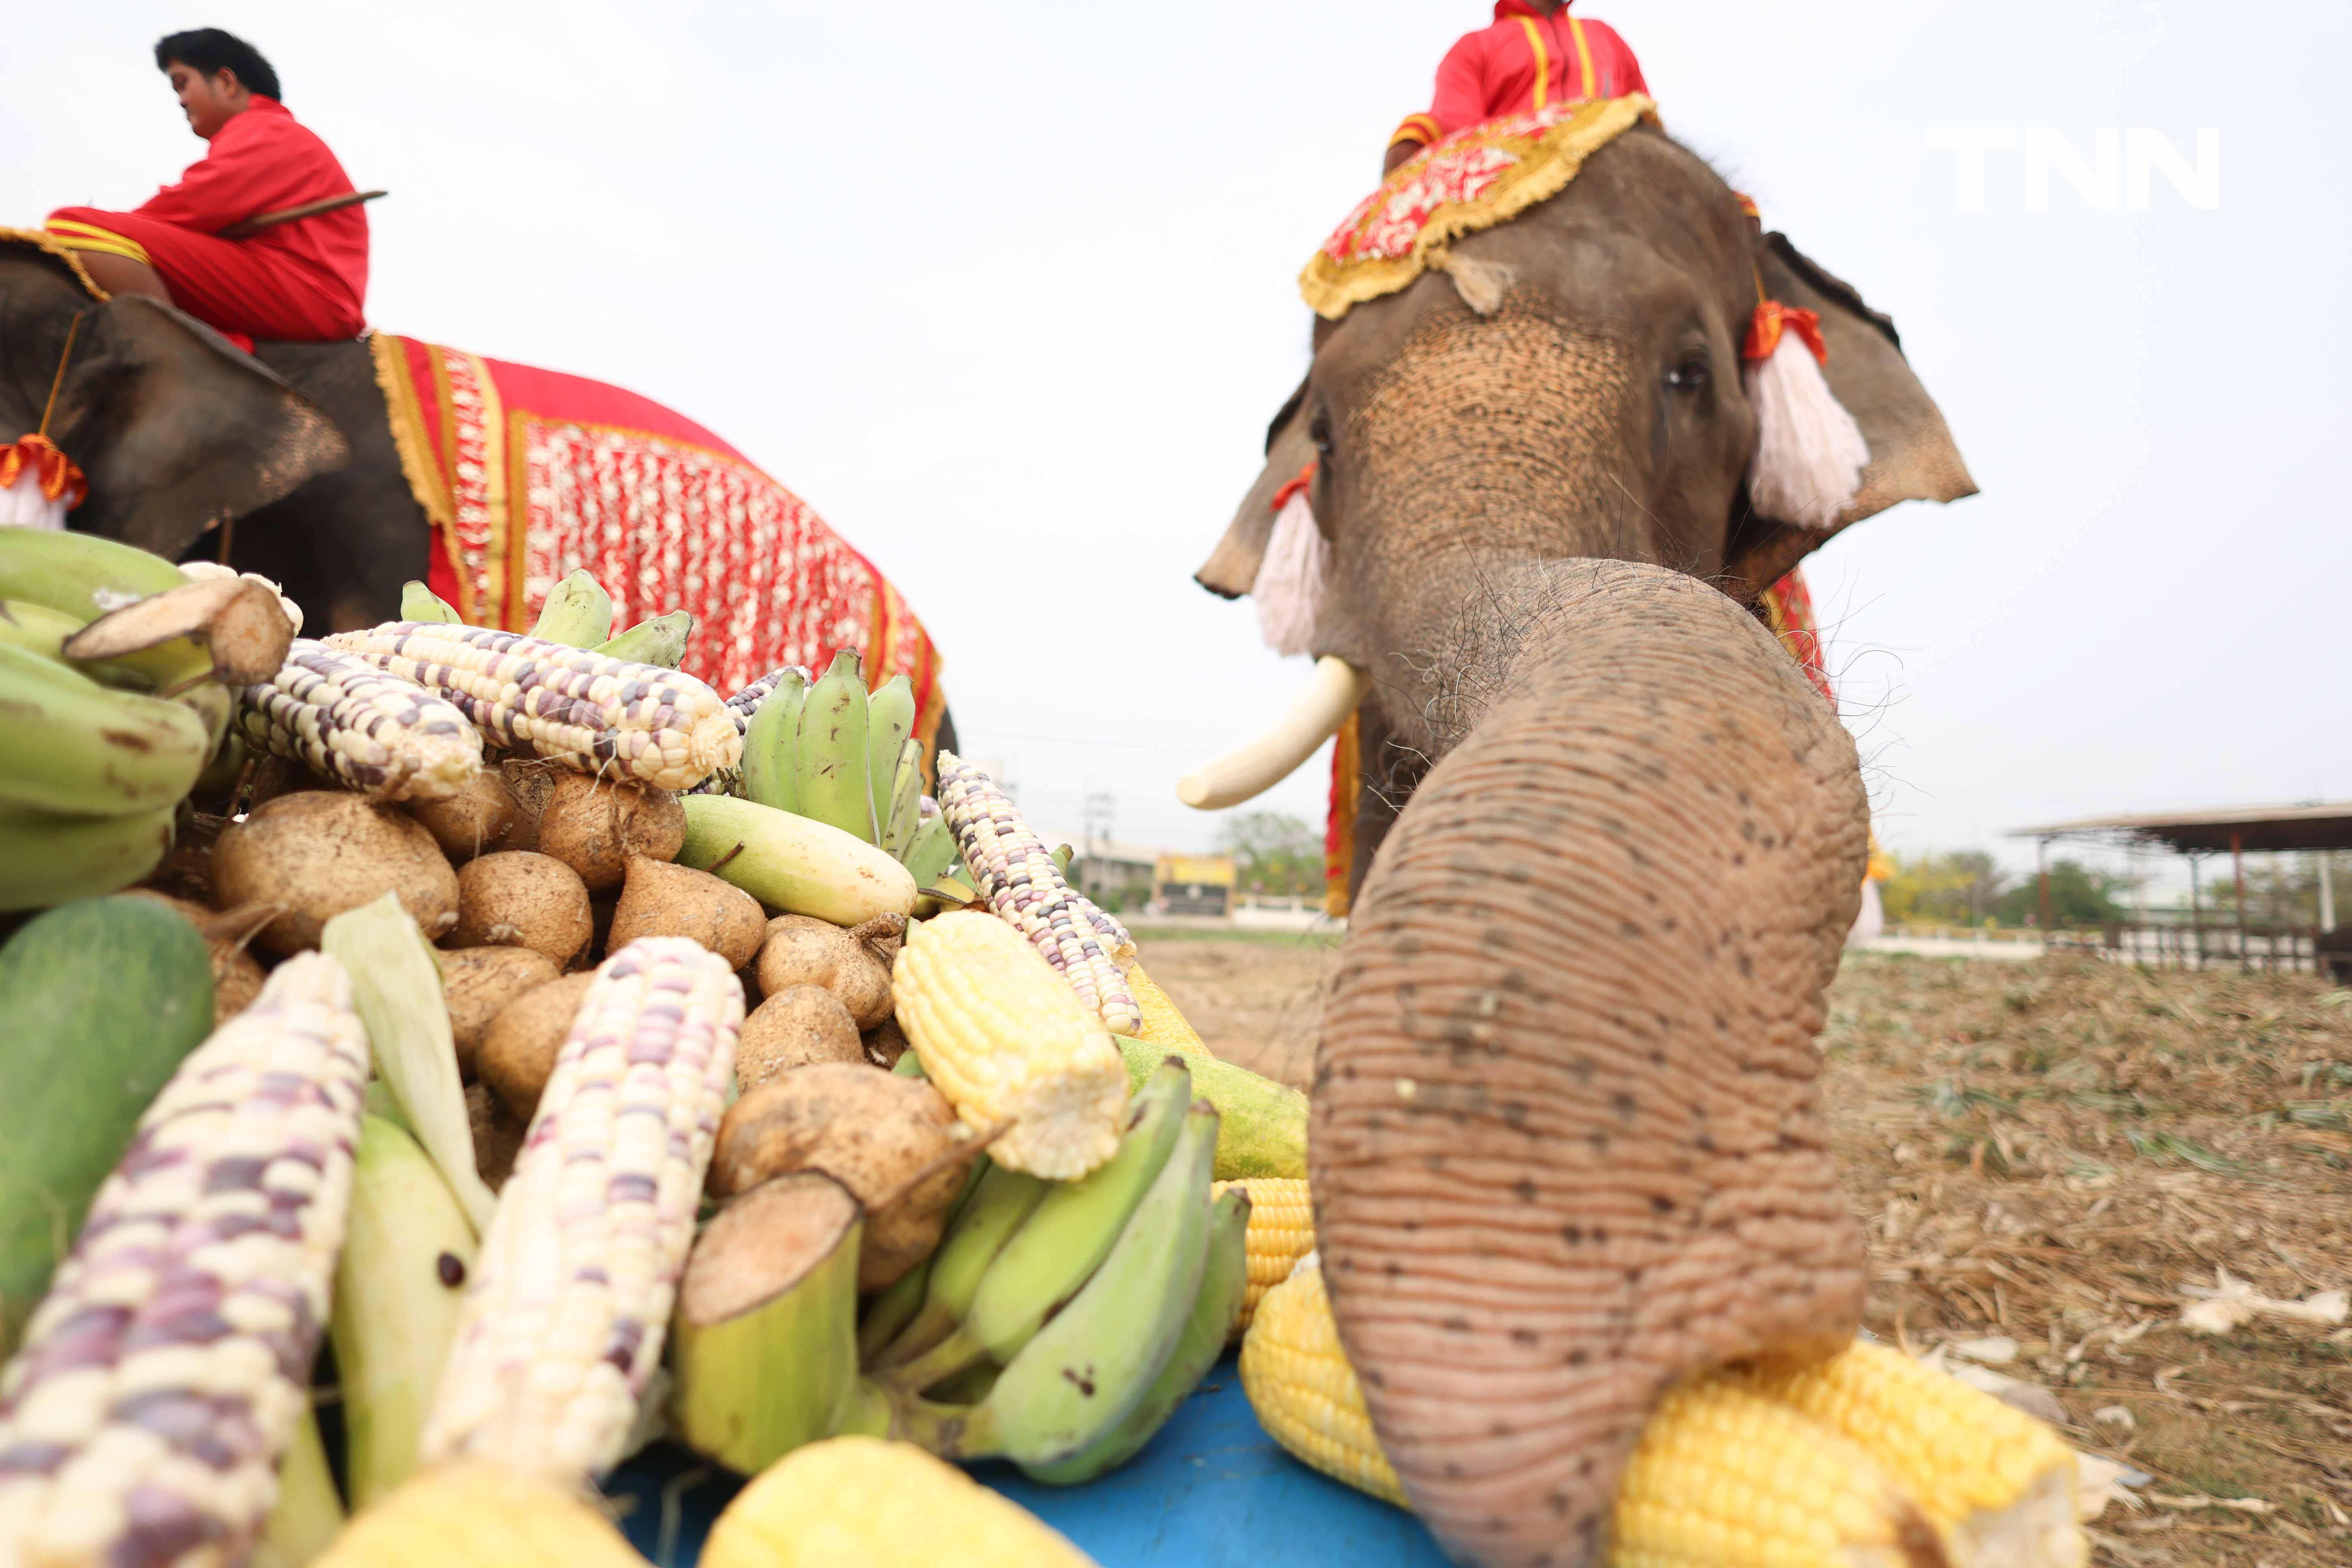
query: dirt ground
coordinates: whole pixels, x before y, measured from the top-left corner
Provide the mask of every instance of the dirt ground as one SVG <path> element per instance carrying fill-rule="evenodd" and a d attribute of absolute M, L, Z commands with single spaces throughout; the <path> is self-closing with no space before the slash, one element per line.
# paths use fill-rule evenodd
<path fill-rule="evenodd" d="M 1998 1371 L 2054 1394 L 2073 1442 L 2150 1477 L 2092 1525 L 2101 1568 L 2337 1568 L 2352 1561 L 2352 1328 L 2265 1313 L 2220 1336 L 2190 1331 L 2179 1316 L 2226 1274 L 2264 1298 L 2291 1302 L 2352 1286 L 2352 991 L 2325 989 L 2310 976 L 2152 973 L 2075 958 L 2012 964 L 1875 956 L 1851 958 L 1832 992 L 1825 1089 L 1843 1170 L 1874 1249 L 1870 1329 L 1913 1350 L 2005 1337 L 2016 1349 Z M 1304 1087 L 1309 1075 L 1321 976 L 1336 948 L 1330 940 L 1209 941 L 1144 937 L 1143 960 L 1218 1054 Z"/>

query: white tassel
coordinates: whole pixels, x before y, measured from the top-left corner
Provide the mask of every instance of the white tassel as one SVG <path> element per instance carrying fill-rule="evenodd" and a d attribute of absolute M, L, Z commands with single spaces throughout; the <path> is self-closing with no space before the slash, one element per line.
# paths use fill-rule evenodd
<path fill-rule="evenodd" d="M 1870 453 L 1854 417 L 1837 401 L 1810 348 L 1796 330 L 1783 330 L 1774 352 L 1761 362 L 1750 362 L 1745 372 L 1748 395 L 1758 415 L 1758 443 L 1748 476 L 1749 495 L 1755 509 L 1765 516 L 1800 526 L 1826 530 L 1858 493 Z"/>
<path fill-rule="evenodd" d="M 1252 588 L 1264 642 L 1279 655 L 1309 653 L 1329 563 L 1329 550 L 1318 527 L 1303 486 L 1279 510 Z"/>
<path fill-rule="evenodd" d="M 39 476 L 33 465 L 27 464 L 20 470 L 16 484 L 0 492 L 0 526 L 20 526 L 56 531 L 65 530 L 68 507 L 65 498 L 51 500 L 42 492 Z"/>

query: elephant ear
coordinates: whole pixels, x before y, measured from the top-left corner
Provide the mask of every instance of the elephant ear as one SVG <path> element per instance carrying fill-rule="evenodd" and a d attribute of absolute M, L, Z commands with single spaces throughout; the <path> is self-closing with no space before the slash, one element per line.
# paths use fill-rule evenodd
<path fill-rule="evenodd" d="M 1224 535 L 1194 578 L 1202 586 L 1225 599 L 1235 599 L 1250 592 L 1265 555 L 1276 520 L 1274 497 L 1316 456 L 1304 410 L 1307 384 L 1304 379 L 1268 425 L 1265 467 L 1244 497 Z"/>
<path fill-rule="evenodd" d="M 1948 502 L 1978 493 L 1941 414 L 1906 361 L 1893 321 L 1870 308 L 1855 289 L 1805 258 L 1781 233 L 1766 235 L 1757 258 L 1765 290 L 1774 300 L 1817 312 L 1829 357 L 1822 371 L 1832 391 L 1859 426 L 1871 453 L 1857 493 L 1825 529 L 1803 527 L 1754 511 L 1742 490 L 1727 551 L 1726 586 L 1741 599 L 1751 599 L 1843 529 L 1905 500 Z"/>
<path fill-rule="evenodd" d="M 89 477 L 89 498 L 70 515 L 70 526 L 176 559 L 207 530 L 281 499 L 318 474 L 337 470 L 349 461 L 348 444 L 326 415 L 294 387 L 209 328 L 169 305 L 144 296 L 121 296 L 89 310 L 59 393 L 51 435 Z"/>

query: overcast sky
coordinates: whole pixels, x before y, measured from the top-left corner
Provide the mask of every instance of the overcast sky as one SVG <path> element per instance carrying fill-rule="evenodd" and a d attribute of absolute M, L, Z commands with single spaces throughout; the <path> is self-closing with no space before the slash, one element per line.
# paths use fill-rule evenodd
<path fill-rule="evenodd" d="M 968 753 L 1001 759 L 1034 816 L 1073 826 L 1089 792 L 1115 794 L 1120 838 L 1204 845 L 1215 824 L 1173 801 L 1173 780 L 1278 712 L 1305 668 L 1260 649 L 1250 607 L 1213 600 L 1189 581 L 1257 469 L 1264 423 L 1304 368 L 1308 320 L 1294 276 L 1322 235 L 1373 184 L 1387 130 L 1426 100 L 1435 61 L 1490 9 L 1471 0 L 903 6 L 839 4 L 116 4 L 22 7 L 0 58 L 0 221 L 29 224 L 62 203 L 131 205 L 199 153 L 147 51 L 166 30 L 216 24 L 255 41 L 361 187 L 379 186 L 369 319 L 381 328 L 609 380 L 668 403 L 719 432 L 803 496 L 904 588 L 937 638 Z M 2023 862 L 2005 828 L 2090 813 L 2352 796 L 2352 630 L 2343 481 L 2352 222 L 2341 75 L 2352 32 L 2342 5 L 2085 0 L 1992 15 L 1958 0 L 1613 0 L 1584 7 L 1630 39 L 1671 127 L 1759 199 L 1768 221 L 1891 314 L 1985 493 L 1951 508 L 1902 507 L 1852 530 L 1808 563 L 1889 842 L 1901 849 L 1986 847 Z M 2199 211 L 2159 173 L 2144 210 L 2096 210 L 2063 179 L 2030 212 L 2018 153 L 1990 153 L 1982 211 L 1961 210 L 1958 157 L 1927 139 L 1947 128 L 2057 132 L 2087 160 L 2101 131 L 2154 130 L 2192 161 L 2200 129 L 2220 132 L 2220 208 Z M 1328 769 L 1318 762 L 1267 799 L 1319 825 Z"/>

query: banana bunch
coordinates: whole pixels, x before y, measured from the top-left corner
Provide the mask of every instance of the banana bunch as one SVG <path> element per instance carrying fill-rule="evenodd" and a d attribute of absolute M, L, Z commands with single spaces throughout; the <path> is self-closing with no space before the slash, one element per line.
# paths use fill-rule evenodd
<path fill-rule="evenodd" d="M 921 742 L 913 734 L 917 706 L 909 678 L 900 674 L 869 694 L 859 654 L 848 648 L 837 650 L 828 669 L 813 682 L 799 668 L 786 666 L 730 700 L 738 711 L 750 710 L 740 776 L 731 783 L 731 793 L 752 802 L 820 821 L 884 849 L 909 870 L 919 888 L 930 886 L 957 861 L 954 837 L 935 805 L 925 814 Z"/>
<path fill-rule="evenodd" d="M 978 1159 L 933 1257 L 856 1310 L 857 1205 L 829 1178 L 812 1173 L 778 1178 L 733 1201 L 705 1230 L 688 1266 L 673 1331 L 671 1435 L 711 1458 L 749 1475 L 813 1440 L 851 1434 L 907 1439 L 946 1459 L 1009 1458 L 1037 1480 L 1071 1485 L 1104 1474 L 1140 1450 L 1218 1358 L 1246 1289 L 1247 1193 L 1238 1187 L 1211 1194 L 1218 1114 L 1191 1094 L 1190 1070 L 1171 1058 L 1146 1083 L 1118 1153 L 1080 1181 L 1049 1182 Z"/>
<path fill-rule="evenodd" d="M 1139 1451 L 1215 1361 L 1246 1288 L 1247 1193 L 1235 1187 L 1213 1199 L 1210 1182 L 1218 1131 L 1217 1111 L 1192 1096 L 1190 1072 L 1181 1058 L 1169 1058 L 1145 1084 L 1118 1153 L 1084 1179 L 1055 1184 L 991 1165 L 976 1179 L 931 1260 L 875 1300 L 859 1331 L 866 1372 L 848 1398 L 838 1429 L 912 1441 L 946 1458 L 1009 1458 L 1034 1479 L 1066 1485 L 1094 1479 Z"/>
<path fill-rule="evenodd" d="M 28 909 L 114 891 L 145 876 L 169 852 L 179 806 L 222 745 L 238 679 L 266 679 L 278 668 L 293 631 L 274 588 L 253 580 L 211 577 L 192 581 L 170 562 L 129 546 L 79 532 L 0 528 L 0 910 Z"/>

